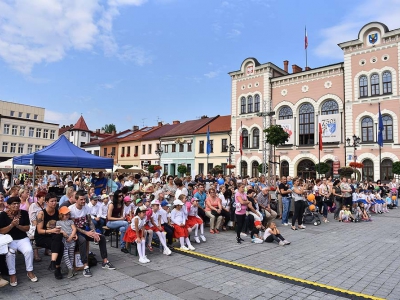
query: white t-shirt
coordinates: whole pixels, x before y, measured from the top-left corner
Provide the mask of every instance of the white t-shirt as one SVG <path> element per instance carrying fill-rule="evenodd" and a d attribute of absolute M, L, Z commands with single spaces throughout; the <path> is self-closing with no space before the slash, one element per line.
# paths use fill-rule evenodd
<path fill-rule="evenodd" d="M 76 204 L 74 204 L 68 207 L 71 213 L 71 219 L 75 219 L 74 220 L 75 225 L 79 228 L 83 228 L 86 226 L 87 226 L 86 216 L 90 214 L 90 208 L 87 206 L 86 205 L 81 208 L 83 209 L 78 209 L 76 206 Z"/>
<path fill-rule="evenodd" d="M 96 205 L 92 205 L 92 204 L 90 201 L 87 205 L 87 206 L 90 210 L 90 214 L 93 220 L 96 217 L 100 217 L 101 204 L 97 202 L 97 204 Z"/>
<path fill-rule="evenodd" d="M 178 199 L 179 195 L 183 194 L 187 197 L 188 196 L 188 192 L 186 188 L 182 188 L 182 190 L 178 188 L 177 189 L 175 193 L 175 199 Z"/>
<path fill-rule="evenodd" d="M 128 181 L 130 180 L 126 181 L 125 180 L 124 186 L 131 187 L 133 185 L 133 181 Z"/>
<path fill-rule="evenodd" d="M 108 210 L 109 203 L 104 204 L 104 203 L 103 201 L 100 205 L 100 218 L 106 219 L 107 218 Z"/>
<path fill-rule="evenodd" d="M 127 206 L 124 203 L 123 210 L 123 217 L 124 217 L 130 214 L 130 213 L 133 209 L 133 205 L 131 202 L 131 204 Z"/>
<path fill-rule="evenodd" d="M 159 213 L 161 216 L 161 223 L 164 224 L 168 224 L 168 212 L 161 208 L 160 207 Z"/>

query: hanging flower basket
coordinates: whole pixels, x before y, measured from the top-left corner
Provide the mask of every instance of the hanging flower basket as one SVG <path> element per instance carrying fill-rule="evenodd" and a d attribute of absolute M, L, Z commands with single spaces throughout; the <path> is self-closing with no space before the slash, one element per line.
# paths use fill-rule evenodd
<path fill-rule="evenodd" d="M 122 154 L 121 153 L 121 157 L 124 157 L 126 155 Z"/>
<path fill-rule="evenodd" d="M 155 171 L 161 170 L 163 168 L 161 166 L 157 165 L 155 165 L 154 168 Z"/>
<path fill-rule="evenodd" d="M 135 152 L 134 157 L 137 157 L 139 155 L 136 153 Z"/>
<path fill-rule="evenodd" d="M 130 154 L 127 154 L 126 157 L 130 157 Z"/>
<path fill-rule="evenodd" d="M 362 168 L 365 166 L 361 163 L 357 162 L 351 162 L 349 165 L 350 167 L 355 168 Z"/>
<path fill-rule="evenodd" d="M 230 164 L 225 167 L 228 169 L 232 169 L 236 168 L 236 166 L 231 164 Z"/>

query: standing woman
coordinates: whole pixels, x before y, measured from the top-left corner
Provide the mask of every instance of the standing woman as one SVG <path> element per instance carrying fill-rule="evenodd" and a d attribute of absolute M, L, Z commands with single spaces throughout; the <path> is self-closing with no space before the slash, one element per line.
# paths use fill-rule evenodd
<path fill-rule="evenodd" d="M 342 201 L 343 203 L 342 196 L 342 192 L 340 186 L 340 180 L 338 179 L 336 180 L 335 180 L 333 184 L 332 193 L 334 197 L 335 205 L 336 208 L 334 212 L 334 219 L 338 220 L 340 209 L 341 211 L 342 205 Z"/>
<path fill-rule="evenodd" d="M 294 230 L 301 229 L 305 229 L 306 227 L 302 224 L 303 220 L 303 216 L 306 205 L 306 201 L 304 196 L 305 192 L 305 188 L 303 185 L 303 180 L 296 178 L 294 181 L 293 185 L 292 194 L 294 198 L 294 214 L 292 220 L 292 224 L 291 229 Z M 295 224 L 297 219 L 298 225 L 296 229 Z"/>
<path fill-rule="evenodd" d="M 5 194 L 5 195 L 9 195 L 11 187 L 11 173 L 7 173 L 5 174 L 3 173 L 4 176 L 3 181 L 3 187 Z"/>
<path fill-rule="evenodd" d="M 328 203 L 330 198 L 331 192 L 330 187 L 328 186 L 326 178 L 323 178 L 322 180 L 322 184 L 319 185 L 319 194 L 321 199 L 321 203 L 323 206 L 323 212 L 324 222 L 327 223 L 329 222 L 327 218 L 328 212 Z"/>
<path fill-rule="evenodd" d="M 17 281 L 15 264 L 16 252 L 20 251 L 23 255 L 25 259 L 25 264 L 28 278 L 33 282 L 39 281 L 33 272 L 33 250 L 29 239 L 26 233 L 29 230 L 30 224 L 28 212 L 20 209 L 21 200 L 17 197 L 11 197 L 7 199 L 8 210 L 0 213 L 0 234 L 9 234 L 14 240 L 8 245 L 9 249 L 6 255 L 6 260 L 10 277 L 10 286 L 17 286 Z"/>
<path fill-rule="evenodd" d="M 247 199 L 247 196 L 245 192 L 245 186 L 243 183 L 239 183 L 237 192 L 235 194 L 235 200 L 236 208 L 235 206 L 236 226 L 236 231 L 237 235 L 236 240 L 239 245 L 243 241 L 244 241 L 240 236 L 242 228 L 245 223 L 246 213 L 249 202 Z"/>
<path fill-rule="evenodd" d="M 123 212 L 124 208 L 123 199 L 124 196 L 121 190 L 117 190 L 114 194 L 112 203 L 109 204 L 108 209 L 107 217 L 108 221 L 106 226 L 111 229 L 119 229 L 120 235 L 120 239 L 121 251 L 125 253 L 130 252 L 126 248 L 126 243 L 124 240 L 124 236 L 129 224 L 125 219 Z"/>
<path fill-rule="evenodd" d="M 57 197 L 55 193 L 51 192 L 45 195 L 45 201 L 46 207 L 44 210 L 38 211 L 37 215 L 36 224 L 35 238 L 36 246 L 45 248 L 51 250 L 51 262 L 48 270 L 53 271 L 56 279 L 62 279 L 61 269 L 60 266 L 62 259 L 64 249 L 63 238 L 60 228 L 56 228 L 56 223 L 59 219 L 58 209 L 56 209 L 57 203 Z"/>

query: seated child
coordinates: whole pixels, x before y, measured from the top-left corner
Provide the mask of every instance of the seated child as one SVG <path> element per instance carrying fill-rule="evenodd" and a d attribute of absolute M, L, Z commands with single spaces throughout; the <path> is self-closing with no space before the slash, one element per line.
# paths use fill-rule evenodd
<path fill-rule="evenodd" d="M 393 197 L 398 198 L 395 196 L 393 196 L 389 193 L 385 199 L 386 211 L 387 209 L 388 208 L 393 209 L 393 199 L 392 199 Z"/>
<path fill-rule="evenodd" d="M 151 229 L 158 237 L 160 242 L 163 247 L 163 254 L 167 255 L 171 255 L 171 251 L 166 244 L 166 233 L 163 226 L 162 227 L 161 215 L 159 210 L 160 208 L 160 204 L 159 200 L 153 200 L 151 203 L 151 208 L 153 213 L 152 213 L 150 221 L 148 224 L 152 224 Z"/>
<path fill-rule="evenodd" d="M 200 243 L 200 239 L 204 242 L 206 242 L 206 239 L 204 235 L 204 224 L 201 218 L 198 214 L 198 199 L 194 197 L 191 200 L 191 205 L 189 210 L 187 219 L 186 224 L 187 224 L 189 228 L 194 229 L 195 234 L 194 238 L 196 242 L 196 243 Z M 199 239 L 198 233 L 198 230 L 200 226 L 200 237 Z M 182 193 L 179 197 L 179 199 L 182 195 Z"/>
<path fill-rule="evenodd" d="M 76 234 L 77 230 L 73 220 L 70 220 L 70 209 L 66 206 L 64 206 L 59 209 L 59 218 L 60 220 L 56 222 L 56 227 L 61 227 L 61 232 L 63 236 L 64 249 L 63 256 L 64 261 L 68 269 L 68 273 L 67 278 L 71 278 L 78 273 L 74 272 L 73 264 L 74 266 L 75 252 L 75 241 L 78 239 Z"/>
<path fill-rule="evenodd" d="M 263 240 L 259 234 L 261 229 L 262 229 L 262 222 L 257 220 L 254 221 L 254 226 L 251 232 L 251 235 L 252 243 L 263 243 L 264 240 Z"/>
<path fill-rule="evenodd" d="M 131 224 L 128 228 L 124 236 L 124 241 L 128 243 L 132 243 L 136 242 L 137 246 L 137 249 L 139 257 L 139 262 L 144 264 L 150 262 L 150 261 L 145 254 L 146 243 L 144 226 L 146 223 L 146 215 L 147 207 L 143 206 L 139 206 L 135 212 L 135 216 L 132 220 Z"/>
<path fill-rule="evenodd" d="M 105 224 L 101 218 L 100 219 L 100 214 L 101 204 L 99 204 L 99 197 L 95 195 L 94 194 L 91 198 L 89 203 L 88 204 L 89 210 L 90 208 L 90 214 L 92 221 L 92 222 L 96 229 L 96 232 L 101 233 L 102 233 L 103 229 L 102 228 Z"/>
<path fill-rule="evenodd" d="M 171 222 L 174 228 L 174 237 L 178 239 L 179 239 L 181 247 L 179 248 L 182 250 L 195 250 L 195 249 L 191 244 L 189 238 L 189 229 L 187 225 L 186 226 L 186 221 L 185 216 L 182 210 L 182 206 L 185 204 L 180 200 L 178 199 L 173 201 L 174 208 L 171 213 Z M 186 241 L 187 246 L 186 248 L 185 243 Z"/>
<path fill-rule="evenodd" d="M 352 215 L 349 207 L 343 204 L 342 209 L 339 214 L 339 222 L 354 222 L 355 219 L 353 215 Z"/>
<path fill-rule="evenodd" d="M 374 196 L 375 197 L 376 207 L 376 212 L 380 214 L 383 214 L 385 209 L 387 210 L 387 208 L 385 208 L 386 204 L 386 202 L 385 201 L 381 199 L 381 196 L 377 191 Z"/>
<path fill-rule="evenodd" d="M 266 231 L 264 233 L 264 241 L 268 243 L 273 243 L 271 242 L 275 241 L 281 246 L 288 245 L 291 243 L 285 239 L 284 238 L 280 233 L 276 226 L 277 225 L 273 222 L 269 222 L 271 223 L 268 223 Z"/>
<path fill-rule="evenodd" d="M 169 204 L 167 200 L 163 200 L 160 205 L 161 205 L 161 209 L 159 210 L 161 217 L 162 226 L 163 226 L 166 233 L 167 245 L 171 246 L 173 242 L 173 235 L 174 229 L 172 225 L 171 224 L 169 206 L 170 208 L 171 204 Z"/>
<path fill-rule="evenodd" d="M 361 219 L 361 220 L 366 221 L 372 221 L 369 214 L 368 213 L 365 207 L 363 202 L 359 202 L 358 206 L 358 210 L 357 208 L 359 215 L 360 213 Z"/>
<path fill-rule="evenodd" d="M 132 218 L 132 214 L 133 208 L 132 201 L 130 196 L 125 196 L 124 199 L 123 216 L 128 223 L 131 223 Z"/>

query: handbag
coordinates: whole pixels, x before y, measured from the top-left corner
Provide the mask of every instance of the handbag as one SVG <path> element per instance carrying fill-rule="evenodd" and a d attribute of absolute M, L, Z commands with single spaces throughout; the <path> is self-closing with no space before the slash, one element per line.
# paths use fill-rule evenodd
<path fill-rule="evenodd" d="M 219 215 L 221 214 L 214 210 L 211 210 L 211 214 L 217 217 L 221 216 Z"/>

